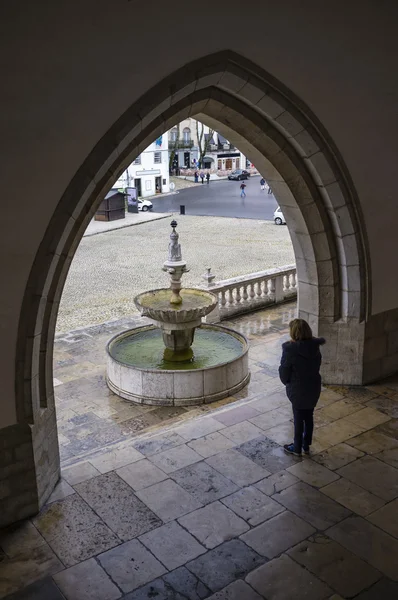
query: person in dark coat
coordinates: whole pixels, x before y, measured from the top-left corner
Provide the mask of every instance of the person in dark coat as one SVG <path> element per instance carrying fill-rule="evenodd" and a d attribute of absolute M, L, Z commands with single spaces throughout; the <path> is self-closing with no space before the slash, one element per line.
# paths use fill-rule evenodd
<path fill-rule="evenodd" d="M 324 338 L 315 338 L 309 325 L 304 319 L 295 319 L 289 323 L 291 340 L 282 345 L 283 352 L 279 369 L 280 380 L 286 387 L 286 394 L 292 405 L 294 420 L 294 442 L 284 446 L 285 451 L 296 456 L 301 456 L 302 450 L 309 455 L 313 432 L 313 416 L 315 407 L 319 399 L 321 390 L 321 379 L 320 370 L 322 359 L 320 348 L 325 342 Z"/>

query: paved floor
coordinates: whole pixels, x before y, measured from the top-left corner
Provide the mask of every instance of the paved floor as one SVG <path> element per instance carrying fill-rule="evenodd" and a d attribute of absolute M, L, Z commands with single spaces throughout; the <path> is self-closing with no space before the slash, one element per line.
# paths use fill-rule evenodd
<path fill-rule="evenodd" d="M 241 182 L 224 180 L 218 181 L 211 181 L 209 185 L 199 183 L 192 187 L 180 191 L 178 195 L 154 198 L 152 201 L 156 212 L 179 212 L 179 205 L 185 205 L 187 214 L 192 215 L 213 216 L 234 217 L 252 219 L 273 220 L 273 214 L 278 204 L 274 196 L 260 189 L 260 176 L 251 177 L 244 182 L 247 186 L 246 191 L 247 197 L 242 200 L 240 196 L 240 186 Z"/>
<path fill-rule="evenodd" d="M 85 238 L 80 243 L 71 266 L 63 292 L 57 323 L 57 331 L 65 331 L 123 317 L 135 313 L 134 296 L 146 290 L 168 286 L 168 276 L 161 269 L 167 257 L 171 217 L 164 219 Z M 294 263 L 295 258 L 287 226 L 277 226 L 270 222 L 240 219 L 186 216 L 177 216 L 178 226 L 183 256 L 190 271 L 183 278 L 183 287 L 203 285 L 202 276 L 210 266 L 218 280 Z"/>
<path fill-rule="evenodd" d="M 55 352 L 60 440 L 63 456 L 62 480 L 40 515 L 0 534 L 0 598 L 19 600 L 142 600 L 146 599 L 165 600 L 313 600 L 349 598 L 360 600 L 397 600 L 398 591 L 398 378 L 363 388 L 336 387 L 324 389 L 316 412 L 316 428 L 312 458 L 299 459 L 285 455 L 280 446 L 292 437 L 291 410 L 277 375 L 281 341 L 286 338 L 286 326 L 296 307 L 290 304 L 235 320 L 231 325 L 249 336 L 252 382 L 237 398 L 176 415 L 167 414 L 168 409 L 148 409 L 131 417 L 129 410 L 137 409 L 107 392 L 103 379 L 103 343 L 112 333 L 110 324 L 58 339 Z"/>
<path fill-rule="evenodd" d="M 83 236 L 84 237 L 89 237 L 94 235 L 137 225 L 166 218 L 168 216 L 161 213 L 149 212 L 141 212 L 137 213 L 126 213 L 125 218 L 107 222 L 101 221 L 97 221 L 94 219 L 90 222 Z"/>

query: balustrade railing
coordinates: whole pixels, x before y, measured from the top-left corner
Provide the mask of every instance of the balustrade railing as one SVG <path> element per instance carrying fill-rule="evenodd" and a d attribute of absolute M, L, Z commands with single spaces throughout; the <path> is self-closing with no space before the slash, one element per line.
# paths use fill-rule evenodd
<path fill-rule="evenodd" d="M 269 305 L 287 301 L 297 296 L 297 285 L 296 268 L 293 264 L 279 268 L 271 269 L 217 282 L 213 285 L 209 285 L 206 289 L 218 295 L 218 305 L 214 311 L 206 317 L 206 322 L 216 322 L 231 318 L 236 315 L 253 311 Z"/>

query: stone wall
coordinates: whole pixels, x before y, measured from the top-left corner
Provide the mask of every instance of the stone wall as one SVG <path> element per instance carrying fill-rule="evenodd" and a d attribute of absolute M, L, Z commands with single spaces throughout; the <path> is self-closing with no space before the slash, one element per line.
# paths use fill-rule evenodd
<path fill-rule="evenodd" d="M 398 367 L 398 309 L 394 309 L 371 316 L 366 324 L 365 333 L 363 380 L 364 383 L 369 383 L 390 375 L 397 371 Z"/>
<path fill-rule="evenodd" d="M 38 512 L 51 493 L 60 475 L 58 443 L 55 410 L 43 409 L 39 418 L 34 426 L 24 423 L 13 425 L 0 430 L 0 528 L 33 515 Z"/>

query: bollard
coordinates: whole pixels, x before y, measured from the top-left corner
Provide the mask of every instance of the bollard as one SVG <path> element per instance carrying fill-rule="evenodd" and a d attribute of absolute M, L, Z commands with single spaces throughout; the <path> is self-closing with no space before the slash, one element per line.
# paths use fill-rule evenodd
<path fill-rule="evenodd" d="M 180 215 L 185 215 L 185 205 L 180 205 Z"/>

